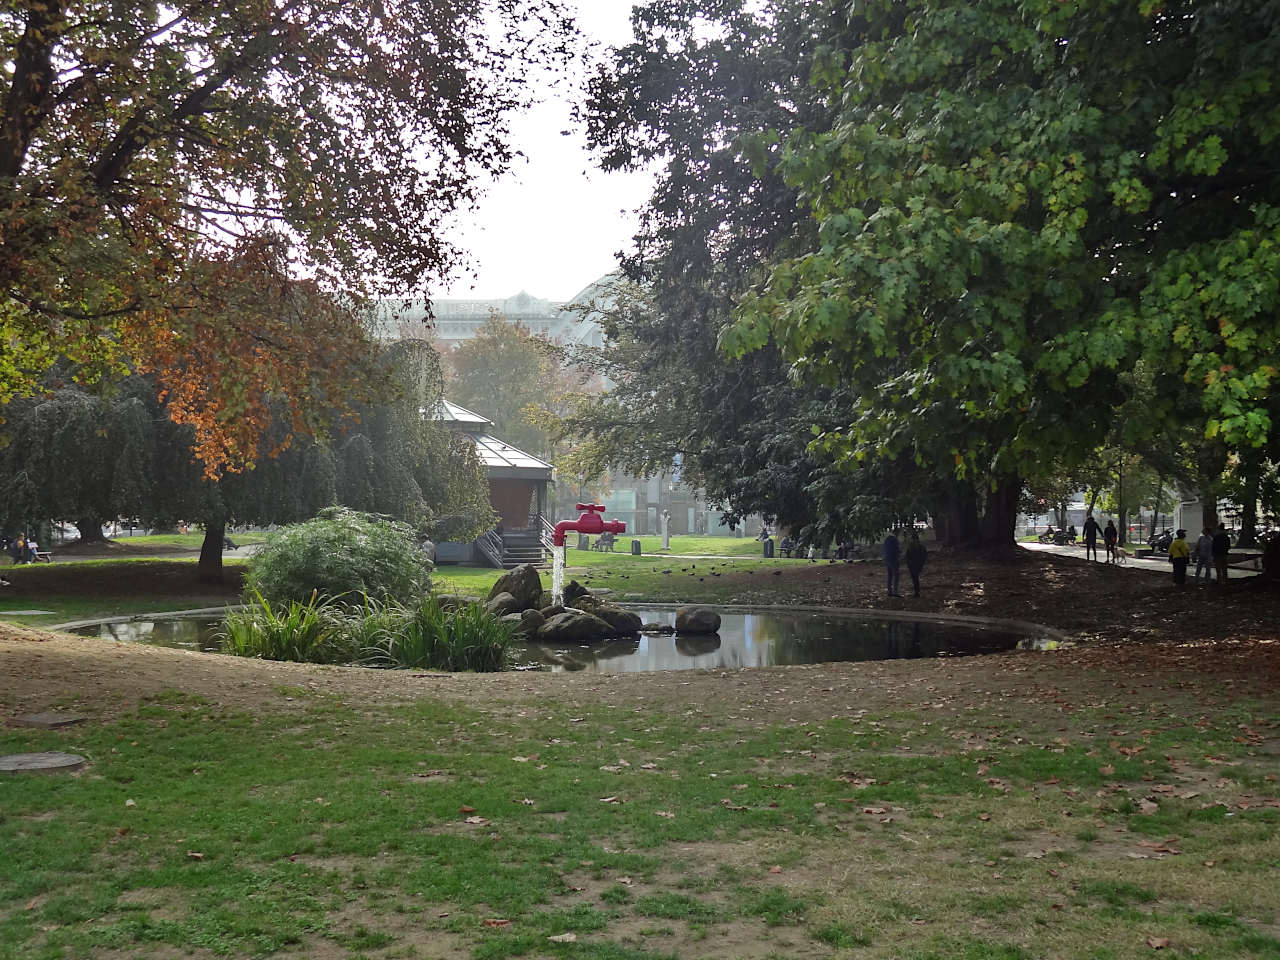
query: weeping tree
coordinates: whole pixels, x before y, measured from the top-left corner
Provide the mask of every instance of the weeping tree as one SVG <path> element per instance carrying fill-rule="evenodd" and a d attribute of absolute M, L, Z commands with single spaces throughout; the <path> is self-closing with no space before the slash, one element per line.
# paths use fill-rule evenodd
<path fill-rule="evenodd" d="M 156 420 L 161 417 L 152 384 L 134 376 L 111 388 L 90 389 L 71 384 L 61 377 L 51 377 L 47 393 L 15 399 L 5 408 L 4 443 L 0 448 L 0 485 L 6 492 L 0 504 L 0 526 L 21 529 L 38 520 L 72 519 L 83 543 L 102 541 L 104 522 L 122 515 L 149 515 L 154 509 L 152 478 L 155 464 Z"/>

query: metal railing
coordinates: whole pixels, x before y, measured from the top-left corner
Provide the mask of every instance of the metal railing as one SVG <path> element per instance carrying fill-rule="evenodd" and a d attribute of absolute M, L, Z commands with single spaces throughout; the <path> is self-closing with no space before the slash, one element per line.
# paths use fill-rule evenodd
<path fill-rule="evenodd" d="M 538 515 L 540 538 L 544 551 L 544 555 L 549 556 L 553 554 L 554 550 L 553 540 L 554 532 L 554 528 L 544 516 Z"/>
<path fill-rule="evenodd" d="M 495 529 L 487 532 L 476 540 L 476 545 L 480 552 L 492 566 L 499 568 L 504 566 L 504 542 Z"/>

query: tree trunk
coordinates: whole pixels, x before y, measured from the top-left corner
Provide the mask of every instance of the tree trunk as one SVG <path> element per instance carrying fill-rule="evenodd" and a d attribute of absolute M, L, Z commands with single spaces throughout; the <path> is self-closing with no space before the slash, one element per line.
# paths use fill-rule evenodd
<path fill-rule="evenodd" d="M 1216 532 L 1219 521 L 1217 513 L 1217 501 L 1216 494 L 1209 492 L 1206 488 L 1202 488 L 1202 526 L 1209 528 L 1211 532 Z"/>
<path fill-rule="evenodd" d="M 963 544 L 971 544 L 979 539 L 979 523 L 976 493 L 970 484 L 957 482 L 944 493 L 943 505 L 938 516 L 939 523 L 936 529 L 940 545 L 955 546 Z"/>
<path fill-rule="evenodd" d="M 1164 477 L 1160 474 L 1157 485 L 1149 538 L 1149 540 L 1154 538 L 1156 534 L 1161 505 L 1161 496 L 1163 485 Z"/>
<path fill-rule="evenodd" d="M 997 483 L 995 488 L 987 492 L 985 508 L 981 525 L 981 540 L 987 546 L 993 548 L 1011 548 L 1016 542 L 1016 523 L 1019 499 L 1022 487 L 1021 477 L 1003 477 Z"/>
<path fill-rule="evenodd" d="M 1253 547 L 1257 545 L 1256 531 L 1257 513 L 1257 505 L 1260 483 L 1260 466 L 1256 460 L 1247 457 L 1242 464 L 1243 484 L 1241 510 L 1242 508 L 1241 527 L 1237 545 L 1243 547 Z"/>
<path fill-rule="evenodd" d="M 214 521 L 208 519 L 205 524 L 205 534 L 198 563 L 198 576 L 201 581 L 213 583 L 223 583 L 223 569 L 222 554 L 225 537 L 225 518 Z"/>
<path fill-rule="evenodd" d="M 101 519 L 93 518 L 83 518 L 74 522 L 78 532 L 80 544 L 106 542 L 103 533 Z"/>

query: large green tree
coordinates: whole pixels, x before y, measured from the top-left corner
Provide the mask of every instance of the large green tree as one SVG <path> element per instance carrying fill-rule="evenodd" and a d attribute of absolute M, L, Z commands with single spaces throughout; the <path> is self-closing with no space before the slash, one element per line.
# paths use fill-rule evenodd
<path fill-rule="evenodd" d="M 473 198 L 478 178 L 500 171 L 512 157 L 505 117 L 529 98 L 524 78 L 534 65 L 564 61 L 573 32 L 557 0 L 395 0 L 366 4 L 337 0 L 234 0 L 169 4 L 110 0 L 17 0 L 0 8 L 0 237 L 0 335 L 22 348 L 0 352 L 0 399 L 25 392 L 59 354 L 69 354 L 88 375 L 128 364 L 154 374 L 175 399 L 168 407 L 207 432 L 197 449 L 214 470 L 253 458 L 255 434 L 266 429 L 265 400 L 287 404 L 294 428 L 307 427 L 314 398 L 326 402 L 343 383 L 341 359 L 360 347 L 360 296 L 419 291 L 454 264 L 455 252 L 441 234 L 444 217 Z M 337 347 L 328 365 L 307 349 L 315 309 L 302 310 L 298 325 L 280 326 L 282 301 L 297 298 L 288 288 L 304 276 L 330 299 L 318 327 Z M 301 368 L 327 389 L 314 391 L 293 375 Z M 183 351 L 200 348 L 202 363 L 187 362 Z"/>
<path fill-rule="evenodd" d="M 781 261 L 746 304 L 725 343 L 733 351 L 756 349 L 774 338 L 788 358 L 830 381 L 850 382 L 861 396 L 859 415 L 831 437 L 837 450 L 912 454 L 982 480 L 996 506 L 987 536 L 1008 542 L 1019 481 L 1047 449 L 1088 450 L 1125 396 L 1116 373 L 1142 359 L 1174 372 L 1179 390 L 1197 393 L 1200 430 L 1238 445 L 1263 444 L 1272 430 L 1268 389 L 1277 367 L 1276 207 L 1280 182 L 1269 148 L 1280 129 L 1280 91 L 1273 82 L 1280 54 L 1280 17 L 1268 2 L 1199 3 L 915 0 L 848 7 L 850 32 L 829 45 L 813 76 L 836 112 L 834 123 L 788 133 L 764 132 L 748 144 L 763 169 L 777 162 L 818 230 L 805 253 Z"/>

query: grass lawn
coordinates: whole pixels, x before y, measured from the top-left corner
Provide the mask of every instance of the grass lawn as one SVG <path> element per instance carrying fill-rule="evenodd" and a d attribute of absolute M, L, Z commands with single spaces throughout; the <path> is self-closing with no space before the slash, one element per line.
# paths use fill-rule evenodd
<path fill-rule="evenodd" d="M 879 960 L 1007 960 L 1150 957 L 1153 943 L 1168 943 L 1170 956 L 1280 958 L 1280 902 L 1274 880 L 1280 861 L 1280 811 L 1267 724 L 1276 724 L 1275 701 L 1207 696 L 1180 683 L 1122 701 L 1130 675 L 1104 667 L 1031 677 L 1011 659 L 994 671 L 940 662 L 698 674 L 669 684 L 659 675 L 589 686 L 561 676 L 499 676 L 500 687 L 392 675 L 399 697 L 342 686 L 350 671 L 282 665 L 273 680 L 250 680 L 244 660 L 224 686 L 192 676 L 189 654 L 112 645 L 110 669 L 150 675 L 172 659 L 174 684 L 121 704 L 110 687 L 61 683 L 61 705 L 90 712 L 92 722 L 60 731 L 0 730 L 0 753 L 66 749 L 91 761 L 79 775 L 1 780 L 0 957 L 603 958 L 875 958 Z M 83 665 L 87 640 L 65 653 L 56 641 L 35 645 L 48 672 L 60 658 Z M 1047 709 L 1036 684 L 1049 683 L 1060 701 Z"/>
<path fill-rule="evenodd" d="M 32 626 L 46 626 L 75 620 L 217 606 L 238 601 L 240 578 L 244 560 L 224 559 L 224 585 L 211 585 L 198 580 L 196 559 L 145 559 L 113 558 L 60 563 L 0 567 L 0 578 L 9 580 L 11 585 L 0 589 L 0 620 Z M 51 611 L 46 615 L 15 615 L 8 611 L 34 609 Z"/>
<path fill-rule="evenodd" d="M 130 536 L 124 533 L 114 538 L 115 543 L 124 546 L 139 546 L 143 547 L 166 546 L 192 550 L 200 550 L 205 534 L 201 531 L 184 534 L 159 534 L 140 536 Z M 250 532 L 228 534 L 237 545 L 266 542 L 270 534 L 263 532 L 256 531 Z"/>
<path fill-rule="evenodd" d="M 767 576 L 776 571 L 810 567 L 807 561 L 750 559 L 727 557 L 708 560 L 690 560 L 677 557 L 638 557 L 622 553 L 605 554 L 569 549 L 566 554 L 566 581 L 576 579 L 593 589 L 609 589 L 615 598 L 661 602 L 695 601 L 711 602 L 745 601 L 743 576 Z M 440 565 L 432 574 L 433 589 L 439 592 L 484 596 L 503 572 L 491 568 L 448 565 Z M 543 571 L 543 582 L 550 589 L 550 572 Z"/>
<path fill-rule="evenodd" d="M 1280 960 L 1280 655 L 1275 644 L 1276 602 L 1265 594 L 1230 594 L 1222 603 L 1171 591 L 1163 576 L 1029 551 L 991 561 L 939 554 L 927 569 L 924 599 L 885 600 L 880 565 L 732 558 L 684 561 L 569 551 L 570 577 L 640 599 L 835 603 L 1019 616 L 1088 631 L 1100 606 L 1164 642 L 1087 646 L 1044 654 L 607 676 L 515 673 L 466 676 L 273 663 L 85 638 L 18 635 L 0 625 L 0 716 L 63 708 L 88 715 L 88 722 L 52 732 L 0 725 L 0 753 L 68 750 L 90 761 L 76 775 L 0 777 L 0 959 L 197 957 L 696 960 L 1133 960 L 1160 955 Z M 199 585 L 193 561 L 133 560 L 6 568 L 0 611 L 26 605 L 57 611 L 55 619 L 216 604 L 236 597 L 237 565 L 220 589 Z M 432 578 L 439 591 L 485 593 L 499 571 L 442 566 Z"/>

